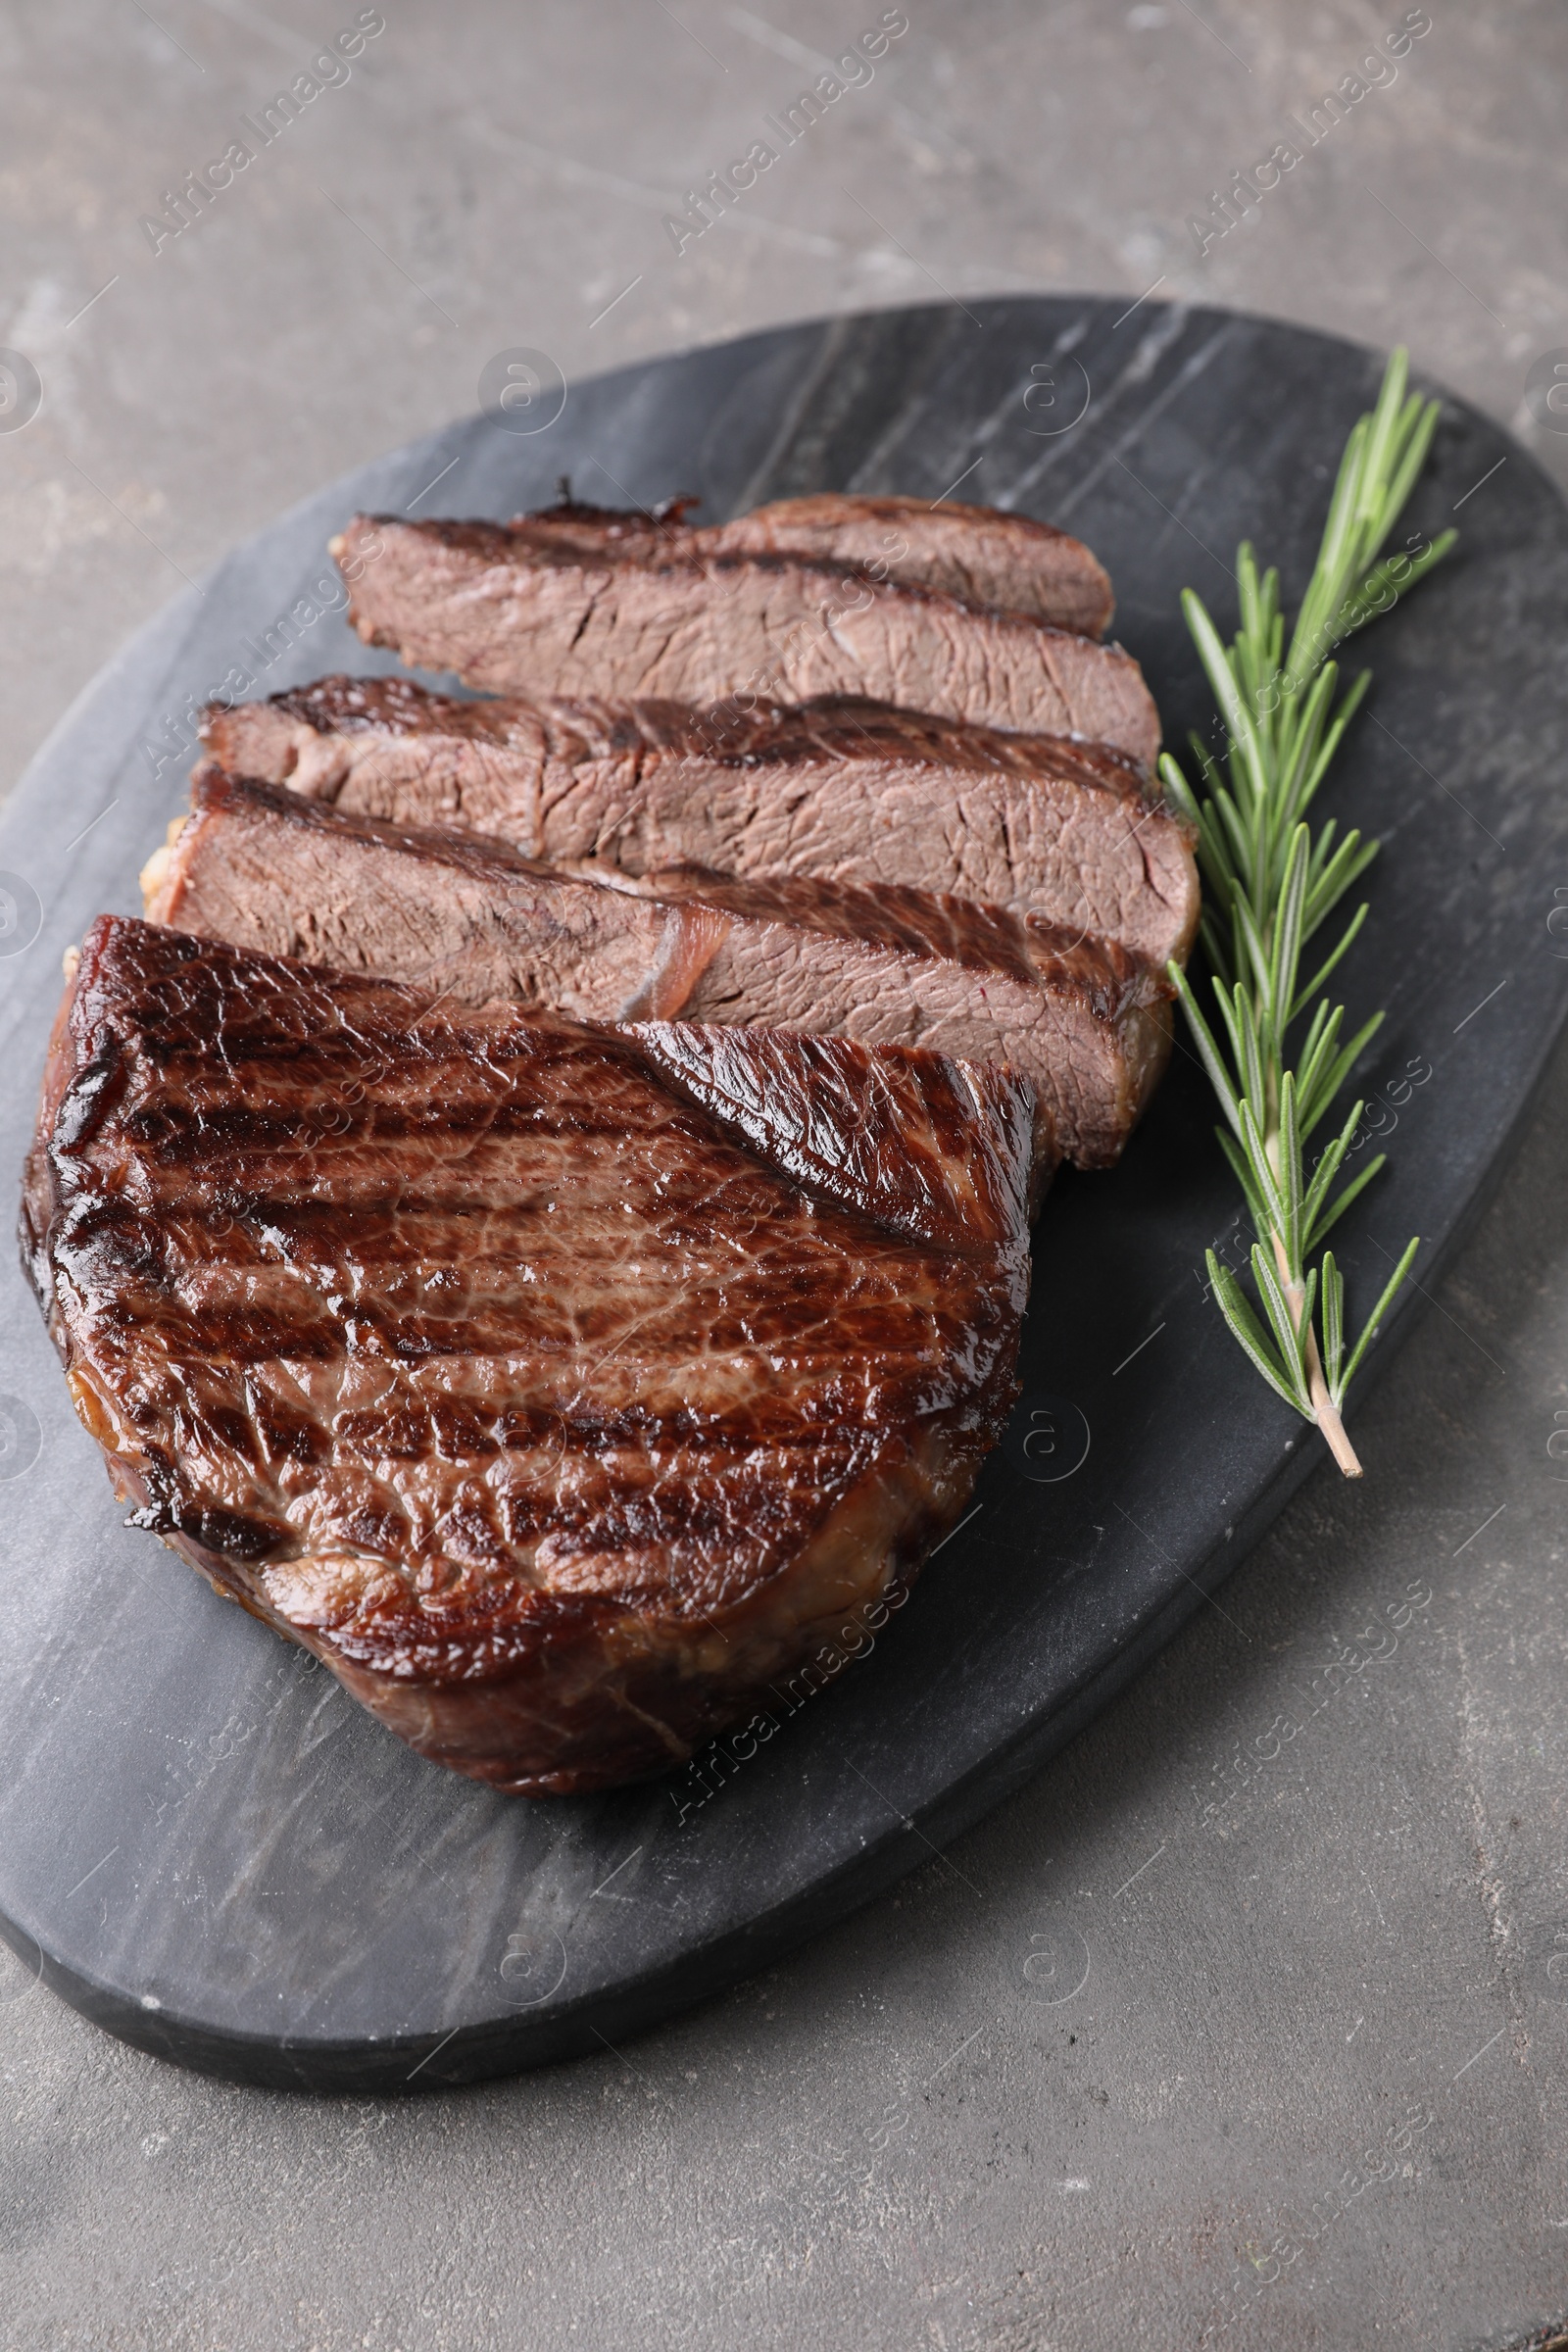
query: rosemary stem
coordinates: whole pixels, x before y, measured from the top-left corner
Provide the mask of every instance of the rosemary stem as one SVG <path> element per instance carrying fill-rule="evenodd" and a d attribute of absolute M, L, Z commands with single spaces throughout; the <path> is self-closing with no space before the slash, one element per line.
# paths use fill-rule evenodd
<path fill-rule="evenodd" d="M 1304 1336 L 1304 1352 L 1308 1383 L 1316 1422 L 1342 1473 L 1349 1479 L 1363 1476 L 1361 1465 L 1329 1392 L 1313 1329 L 1309 1325 Z M 1279 1232 L 1271 1233 L 1276 1261 L 1295 1328 L 1300 1334 L 1305 1290 L 1292 1279 L 1285 1248 Z"/>

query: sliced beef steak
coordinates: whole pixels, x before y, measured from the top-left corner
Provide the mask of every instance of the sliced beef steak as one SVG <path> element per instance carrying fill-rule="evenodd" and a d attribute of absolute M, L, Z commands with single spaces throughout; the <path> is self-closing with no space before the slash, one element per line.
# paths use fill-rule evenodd
<path fill-rule="evenodd" d="M 791 874 L 862 885 L 888 881 L 998 903 L 1079 935 L 1098 935 L 1159 966 L 1187 956 L 1199 917 L 1199 880 L 1185 829 L 1125 759 L 1106 748 L 985 729 L 865 703 L 829 699 L 801 706 L 763 705 L 721 725 L 681 705 L 453 700 L 405 678 L 334 678 L 256 704 L 209 709 L 202 731 L 219 763 L 358 811 L 404 823 L 451 825 L 500 837 L 532 856 L 636 877 L 686 864 L 746 876 Z"/>
<path fill-rule="evenodd" d="M 1007 609 L 1090 637 L 1100 637 L 1113 614 L 1112 587 L 1102 566 L 1083 543 L 1044 522 L 1000 510 L 901 496 L 822 493 L 768 504 L 724 525 L 691 532 L 697 554 L 791 553 L 895 580 L 917 582 L 974 604 Z"/>
<path fill-rule="evenodd" d="M 365 641 L 396 649 L 408 663 L 456 672 L 470 685 L 494 691 L 676 700 L 721 712 L 750 710 L 758 699 L 797 701 L 822 695 L 852 695 L 1001 728 L 1105 741 L 1152 768 L 1159 743 L 1159 719 L 1136 662 L 1120 649 L 912 583 L 882 582 L 797 555 L 647 555 L 564 545 L 534 526 L 357 516 L 331 546 L 351 585 L 350 616 Z"/>
<path fill-rule="evenodd" d="M 721 525 L 702 526 L 684 520 L 695 500 L 675 499 L 651 512 L 601 509 L 566 500 L 553 508 L 514 517 L 510 527 L 541 547 L 653 558 L 674 555 L 708 560 L 733 554 L 793 554 L 872 577 L 923 584 L 973 603 L 1011 610 L 1074 632 L 1099 638 L 1112 615 L 1113 600 L 1108 576 L 1087 546 L 1049 524 L 1000 510 L 904 496 L 822 493 L 774 502 Z"/>
<path fill-rule="evenodd" d="M 845 1041 L 656 1026 L 618 1031 L 427 1003 L 423 994 L 266 958 L 109 916 L 91 928 L 54 1038 L 24 1200 L 24 1247 L 77 1406 L 133 1513 L 242 1605 L 318 1656 L 358 1699 L 425 1756 L 512 1792 L 596 1788 L 659 1770 L 778 1696 L 821 1643 L 885 1622 L 930 1546 L 955 1525 L 1009 1407 L 1027 1267 L 1028 1088 L 1002 1072 Z"/>
<path fill-rule="evenodd" d="M 1146 967 L 1102 945 L 1062 944 L 1002 909 L 892 886 L 871 890 L 809 880 L 745 880 L 684 872 L 617 890 L 522 858 L 500 842 L 342 814 L 287 791 L 204 769 L 194 778 L 192 815 L 144 874 L 150 919 L 256 951 L 424 985 L 429 1000 L 508 1001 L 588 1019 L 666 1018 L 849 1035 L 1011 1064 L 1032 1081 L 1040 1105 L 1042 1168 L 1059 1152 L 1090 1167 L 1117 1157 L 1169 1051 L 1168 991 Z"/>

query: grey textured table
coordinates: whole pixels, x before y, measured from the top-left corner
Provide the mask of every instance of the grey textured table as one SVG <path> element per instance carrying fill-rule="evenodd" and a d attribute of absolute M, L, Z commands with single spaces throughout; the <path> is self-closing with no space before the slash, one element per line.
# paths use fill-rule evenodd
<path fill-rule="evenodd" d="M 354 2106 L 247 2094 L 177 2074 L 105 2039 L 0 1958 L 0 2341 L 9 2347 L 552 2347 L 557 2345 L 980 2347 L 1513 2345 L 1568 2311 L 1568 1990 L 1548 1955 L 1568 1927 L 1563 1517 L 1568 1431 L 1568 1249 L 1559 1208 L 1568 1107 L 1564 1054 L 1487 1219 L 1404 1356 L 1356 1421 L 1366 1484 L 1317 1474 L 1273 1537 L 1161 1661 L 1022 1796 L 848 1926 L 702 2013 L 602 2059 L 467 2093 Z M 7 777 L 128 629 L 243 534 L 352 463 L 473 406 L 479 369 L 501 349 L 542 347 L 568 376 L 781 318 L 927 296 L 1088 285 L 1250 305 L 1378 342 L 1396 339 L 1568 474 L 1568 438 L 1539 428 L 1522 400 L 1531 364 L 1568 343 L 1561 107 L 1568 26 L 1549 6 L 1433 7 L 1433 27 L 1246 220 L 1200 253 L 1190 222 L 1401 19 L 1395 6 L 973 6 L 911 0 L 908 28 L 733 214 L 677 252 L 662 223 L 863 25 L 817 1 L 762 16 L 719 0 L 385 9 L 386 26 L 177 238 L 140 225 L 360 12 L 312 0 L 64 0 L 50 8 L 0 14 L 7 228 L 0 338 L 40 372 L 42 411 L 0 440 Z"/>

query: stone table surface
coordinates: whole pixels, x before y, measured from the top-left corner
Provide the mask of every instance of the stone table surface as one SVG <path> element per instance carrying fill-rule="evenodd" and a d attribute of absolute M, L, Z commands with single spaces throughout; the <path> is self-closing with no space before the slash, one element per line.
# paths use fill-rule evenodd
<path fill-rule="evenodd" d="M 1267 1543 L 1155 1665 L 1017 1799 L 841 1929 L 702 2011 L 597 2060 L 462 2093 L 350 2104 L 263 2095 L 187 2077 L 109 2041 L 0 1957 L 0 2346 L 468 2352 L 497 2346 L 1101 2348 L 1231 2345 L 1474 2352 L 1538 2340 L 1568 2314 L 1568 1699 L 1562 1534 L 1568 1478 L 1568 1051 L 1561 1053 L 1487 1216 L 1400 1359 L 1356 1418 L 1365 1484 L 1318 1471 Z M 387 2 L 380 14 L 323 0 L 8 0 L 0 13 L 0 343 L 38 370 L 40 413 L 0 437 L 0 758 L 6 783 L 130 628 L 246 534 L 351 465 L 472 408 L 480 369 L 500 350 L 544 349 L 567 377 L 775 320 L 930 296 L 1090 288 L 1236 304 L 1411 352 L 1568 476 L 1568 443 L 1524 404 L 1532 364 L 1568 346 L 1567 20 L 1544 0 L 1430 8 L 1430 27 L 1222 237 L 1210 206 L 1406 21 L 1392 1 L 907 2 L 907 27 L 737 208 L 678 251 L 663 221 L 882 14 L 806 0 L 762 14 L 722 0 Z M 167 198 L 357 21 L 370 32 L 346 80 L 321 89 L 187 229 L 170 235 Z M 1089 1953 L 1083 1984 L 1054 2002 L 1023 1972 L 1040 1920 L 1068 1914 Z"/>

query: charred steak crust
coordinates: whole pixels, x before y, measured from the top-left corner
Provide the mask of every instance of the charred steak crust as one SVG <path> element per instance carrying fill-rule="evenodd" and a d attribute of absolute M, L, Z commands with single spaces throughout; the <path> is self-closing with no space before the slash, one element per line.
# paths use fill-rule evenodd
<path fill-rule="evenodd" d="M 854 1609 L 885 1603 L 957 1516 L 1015 1394 L 1014 1361 L 1026 1291 L 1030 1090 L 1006 1073 L 855 1042 L 656 1025 L 617 1030 L 430 1002 L 428 993 L 260 956 L 133 921 L 102 916 L 90 930 L 57 1028 L 26 1184 L 24 1248 L 83 1419 L 134 1512 L 232 1597 L 316 1653 L 389 1727 L 428 1757 L 508 1790 L 588 1789 L 659 1770 L 760 1704 Z"/>
<path fill-rule="evenodd" d="M 947 895 L 783 877 L 743 879 L 687 871 L 659 876 L 634 892 L 569 874 L 474 835 L 389 825 L 209 767 L 196 771 L 190 820 L 146 871 L 148 917 L 241 948 L 424 985 L 429 995 L 474 1004 L 508 1001 L 589 1019 L 670 1017 L 929 1046 L 969 1058 L 1013 1063 L 1036 1089 L 1042 1177 L 1060 1152 L 1085 1165 L 1105 1165 L 1119 1153 L 1169 1050 L 1168 984 L 1142 961 L 1101 942 L 1071 941 L 1002 909 Z"/>
<path fill-rule="evenodd" d="M 351 587 L 350 617 L 365 642 L 393 647 L 407 663 L 456 671 L 467 684 L 497 693 L 534 689 L 749 708 L 751 698 L 794 701 L 844 693 L 999 728 L 1107 741 L 1152 769 L 1159 745 L 1159 719 L 1136 662 L 1125 652 L 1017 612 L 973 604 L 914 581 L 880 581 L 794 554 L 696 555 L 614 546 L 563 545 L 526 524 L 356 516 L 331 547 Z"/>
<path fill-rule="evenodd" d="M 636 878 L 683 864 L 746 876 L 786 874 L 956 892 L 1112 942 L 1158 966 L 1187 957 L 1199 917 L 1199 882 L 1188 831 L 1129 760 L 1108 747 L 988 729 L 845 697 L 716 716 L 669 702 L 460 701 L 397 677 L 363 680 L 337 676 L 250 705 L 209 708 L 202 736 L 221 766 L 393 822 L 449 825 L 501 837 L 534 857 Z"/>

